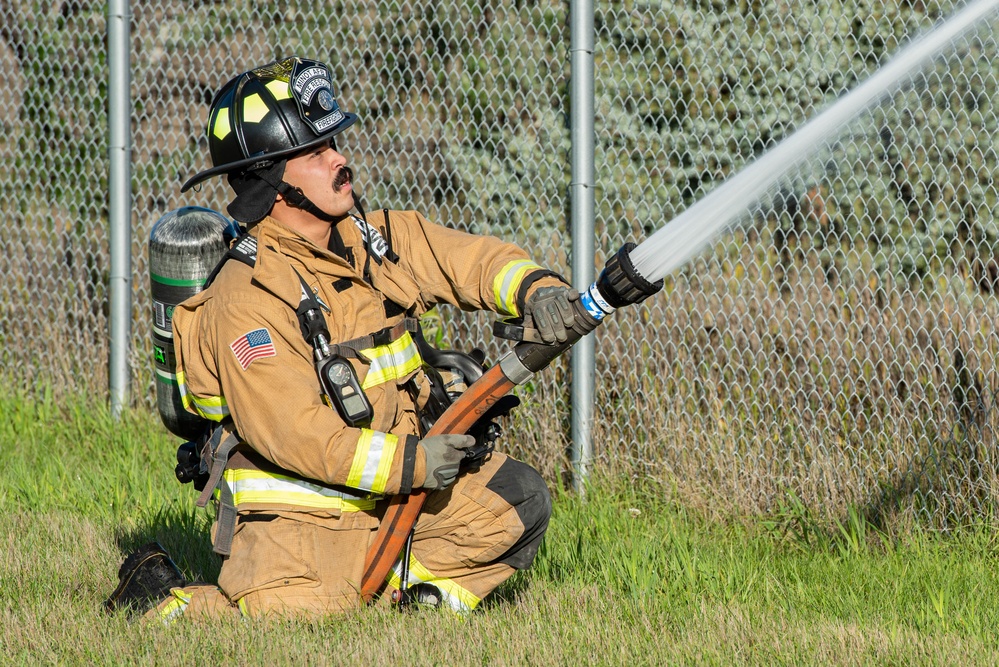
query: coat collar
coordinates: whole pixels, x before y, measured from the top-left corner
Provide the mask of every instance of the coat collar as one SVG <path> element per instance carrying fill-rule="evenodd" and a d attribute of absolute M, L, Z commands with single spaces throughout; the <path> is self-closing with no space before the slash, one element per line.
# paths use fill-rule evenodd
<path fill-rule="evenodd" d="M 309 274 L 318 271 L 332 275 L 349 276 L 355 273 L 353 267 L 340 257 L 319 246 L 274 218 L 267 216 L 249 231 L 257 240 L 257 258 L 253 273 L 253 280 L 295 309 L 301 301 L 301 283 L 295 269 L 302 273 L 302 277 L 309 281 Z M 309 267 L 304 273 L 302 267 Z"/>

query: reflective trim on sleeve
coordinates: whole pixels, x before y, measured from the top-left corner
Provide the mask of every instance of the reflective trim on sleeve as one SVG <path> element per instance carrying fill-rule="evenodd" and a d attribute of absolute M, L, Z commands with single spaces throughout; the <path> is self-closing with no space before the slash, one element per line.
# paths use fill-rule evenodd
<path fill-rule="evenodd" d="M 346 483 L 349 487 L 362 489 L 377 493 L 383 493 L 387 485 L 391 470 L 391 466 L 398 446 L 398 436 L 368 429 L 361 429 L 361 433 Z"/>
<path fill-rule="evenodd" d="M 283 505 L 323 509 L 339 510 L 343 512 L 372 511 L 378 498 L 354 495 L 329 487 L 284 475 L 256 470 L 234 468 L 225 470 L 223 475 L 233 494 L 233 504 L 238 508 L 242 504 Z"/>
<path fill-rule="evenodd" d="M 494 278 L 493 288 L 496 305 L 500 313 L 519 317 L 519 310 L 517 304 L 517 297 L 521 283 L 527 274 L 536 270 L 543 270 L 541 266 L 529 260 L 515 260 L 505 265 Z"/>
<path fill-rule="evenodd" d="M 421 367 L 422 361 L 418 349 L 409 332 L 407 331 L 396 340 L 388 344 L 362 350 L 358 352 L 371 362 L 368 372 L 362 384 L 362 389 L 367 389 L 376 385 L 404 378 L 415 372 Z"/>
<path fill-rule="evenodd" d="M 195 396 L 188 391 L 186 384 L 186 378 L 184 372 L 180 372 L 175 376 L 181 396 L 182 405 L 188 410 L 192 409 L 201 416 L 211 421 L 220 422 L 230 415 L 225 397 L 219 396 L 202 398 Z"/>
<path fill-rule="evenodd" d="M 451 579 L 437 577 L 418 561 L 415 556 L 411 555 L 410 560 L 408 583 L 409 588 L 423 582 L 436 586 L 441 591 L 444 601 L 451 610 L 461 615 L 469 614 L 482 600 Z M 401 581 L 402 557 L 396 561 L 387 578 L 387 582 L 397 589 L 401 589 Z"/>
<path fill-rule="evenodd" d="M 179 588 L 173 588 L 170 593 L 174 598 L 158 611 L 159 616 L 164 625 L 170 625 L 180 618 L 185 612 L 191 601 L 192 596 Z"/>

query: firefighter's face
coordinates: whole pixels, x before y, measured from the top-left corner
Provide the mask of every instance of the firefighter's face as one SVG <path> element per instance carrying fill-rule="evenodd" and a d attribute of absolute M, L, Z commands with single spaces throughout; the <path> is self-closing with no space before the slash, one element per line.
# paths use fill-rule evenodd
<path fill-rule="evenodd" d="M 343 216 L 353 207 L 352 182 L 352 172 L 347 166 L 345 157 L 337 151 L 333 142 L 322 145 L 289 159 L 285 167 L 284 180 L 291 185 L 299 187 L 312 202 L 323 211 L 333 216 Z"/>

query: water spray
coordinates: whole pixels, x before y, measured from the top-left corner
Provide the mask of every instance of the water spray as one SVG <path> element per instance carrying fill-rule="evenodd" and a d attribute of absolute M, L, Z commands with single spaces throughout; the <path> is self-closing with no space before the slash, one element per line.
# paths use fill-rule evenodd
<path fill-rule="evenodd" d="M 896 93 L 937 57 L 942 50 L 994 13 L 999 7 L 999 0 L 976 0 L 931 31 L 910 43 L 874 74 L 796 131 L 687 209 L 636 247 L 631 257 L 637 272 L 651 281 L 661 279 L 687 263 L 716 235 L 745 215 L 769 188 L 807 161 L 819 148 L 838 136 L 851 120 Z"/>
<path fill-rule="evenodd" d="M 976 0 L 929 33 L 909 45 L 882 68 L 855 89 L 637 246 L 628 242 L 607 263 L 596 281 L 573 301 L 576 321 L 564 343 L 550 345 L 523 340 L 457 398 L 426 434 L 465 433 L 515 386 L 524 384 L 617 309 L 642 302 L 663 288 L 663 278 L 690 260 L 715 235 L 736 221 L 759 200 L 763 193 L 810 157 L 811 153 L 837 135 L 849 121 L 898 90 L 944 48 L 998 9 L 999 0 Z M 369 601 L 375 596 L 404 547 L 426 499 L 427 491 L 420 489 L 407 496 L 394 495 L 380 525 L 375 543 L 368 552 L 361 587 L 361 597 Z"/>

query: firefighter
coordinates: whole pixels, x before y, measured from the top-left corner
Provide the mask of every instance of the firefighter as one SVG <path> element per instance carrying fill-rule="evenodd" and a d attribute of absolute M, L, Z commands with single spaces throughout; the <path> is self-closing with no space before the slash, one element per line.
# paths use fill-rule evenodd
<path fill-rule="evenodd" d="M 154 543 L 129 556 L 119 571 L 120 585 L 105 606 L 166 619 L 230 613 L 253 617 L 268 614 L 315 616 L 346 611 L 363 604 L 358 593 L 364 560 L 389 497 L 422 489 L 431 491 L 412 535 L 410 560 L 397 563 L 386 582 L 382 600 L 406 584 L 424 600 L 465 614 L 517 570 L 530 567 L 548 524 L 552 502 L 544 482 L 534 468 L 498 452 L 468 471 L 460 463 L 474 439 L 467 435 L 419 436 L 428 382 L 414 338 L 414 319 L 439 303 L 530 318 L 545 343 L 563 342 L 573 317 L 570 301 L 577 296 L 559 276 L 533 262 L 522 249 L 492 237 L 472 235 L 435 224 L 416 211 L 364 210 L 356 194 L 342 133 L 359 119 L 339 106 L 327 64 L 294 56 L 239 74 L 221 88 L 212 101 L 206 133 L 213 165 L 185 182 L 182 191 L 210 177 L 225 174 L 235 196 L 226 210 L 247 229 L 251 250 L 242 261 L 226 260 L 206 290 L 180 304 L 172 314 L 177 374 L 186 408 L 217 424 L 234 446 L 221 473 L 219 514 L 211 532 L 224 557 L 217 586 L 186 583 L 166 552 Z M 316 304 L 332 346 L 345 360 L 349 395 L 323 400 L 313 352 L 299 314 L 304 303 Z M 233 509 L 229 521 L 223 517 L 226 498 Z"/>

